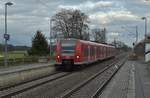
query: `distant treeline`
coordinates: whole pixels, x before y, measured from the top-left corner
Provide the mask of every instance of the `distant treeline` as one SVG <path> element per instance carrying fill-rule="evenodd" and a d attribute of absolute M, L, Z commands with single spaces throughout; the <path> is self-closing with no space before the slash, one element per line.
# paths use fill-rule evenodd
<path fill-rule="evenodd" d="M 8 51 L 25 51 L 30 49 L 32 47 L 24 46 L 16 46 L 9 44 L 6 46 L 8 47 Z M 0 51 L 3 51 L 4 49 L 4 45 L 0 44 Z"/>

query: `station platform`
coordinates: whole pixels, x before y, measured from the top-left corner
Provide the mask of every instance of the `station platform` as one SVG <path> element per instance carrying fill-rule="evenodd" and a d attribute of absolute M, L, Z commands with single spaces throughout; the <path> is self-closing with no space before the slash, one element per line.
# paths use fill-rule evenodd
<path fill-rule="evenodd" d="M 55 61 L 51 61 L 47 63 L 36 63 L 28 64 L 24 64 L 13 66 L 5 66 L 7 67 L 3 66 L 0 66 L 0 75 L 4 74 L 11 73 L 18 71 L 28 70 L 36 68 L 44 67 L 49 66 L 53 66 L 55 63 Z"/>
<path fill-rule="evenodd" d="M 142 61 L 130 61 L 128 60 L 120 69 L 117 73 L 108 84 L 102 93 L 99 97 L 100 98 L 150 98 L 150 63 L 145 63 Z"/>
<path fill-rule="evenodd" d="M 40 77 L 47 76 L 45 75 L 53 74 L 55 71 L 55 67 L 52 66 L 56 63 L 54 62 L 50 62 L 48 63 L 41 63 L 25 64 L 16 66 L 2 67 L 1 66 L 0 73 L 0 89 L 2 89 L 13 86 L 14 85 L 28 81 L 35 80 L 33 79 L 38 79 Z"/>

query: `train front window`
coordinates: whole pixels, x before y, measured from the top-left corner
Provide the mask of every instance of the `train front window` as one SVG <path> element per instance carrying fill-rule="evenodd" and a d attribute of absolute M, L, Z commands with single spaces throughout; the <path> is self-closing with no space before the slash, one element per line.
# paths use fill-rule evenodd
<path fill-rule="evenodd" d="M 76 40 L 61 40 L 61 51 L 64 55 L 69 54 L 73 54 L 75 52 Z"/>
<path fill-rule="evenodd" d="M 74 53 L 75 49 L 75 46 L 71 46 L 67 45 L 68 46 L 62 46 L 62 52 L 65 53 Z"/>

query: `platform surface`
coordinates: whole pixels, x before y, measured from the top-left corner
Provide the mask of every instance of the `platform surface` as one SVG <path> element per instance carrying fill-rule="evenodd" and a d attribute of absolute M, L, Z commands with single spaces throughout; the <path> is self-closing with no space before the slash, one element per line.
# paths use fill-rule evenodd
<path fill-rule="evenodd" d="M 36 68 L 50 66 L 52 66 L 56 63 L 53 61 L 46 63 L 39 63 L 27 64 L 23 64 L 15 66 L 3 67 L 1 65 L 0 70 L 0 76 L 2 74 L 15 72 L 18 71 L 31 69 Z"/>
<path fill-rule="evenodd" d="M 126 62 L 117 73 L 106 87 L 103 91 L 99 98 L 150 98 L 150 64 L 146 63 L 143 62 L 139 60 L 140 61 L 126 61 Z"/>

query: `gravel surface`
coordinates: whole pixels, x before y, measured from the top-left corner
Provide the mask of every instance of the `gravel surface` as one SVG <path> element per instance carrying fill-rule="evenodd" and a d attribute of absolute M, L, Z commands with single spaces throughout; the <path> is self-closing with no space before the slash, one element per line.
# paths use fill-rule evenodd
<path fill-rule="evenodd" d="M 116 68 L 117 67 L 113 66 L 111 67 L 106 71 L 105 71 L 101 74 L 96 77 L 96 78 L 91 81 L 86 85 L 85 85 L 80 89 L 75 92 L 69 97 L 67 98 L 91 98 L 94 93 L 100 88 L 98 87 L 101 87 L 104 82 L 111 76 L 109 75 L 112 75 L 116 69 Z"/>
<path fill-rule="evenodd" d="M 20 71 L 33 69 L 38 68 L 50 66 L 54 67 L 52 66 L 54 66 L 54 62 L 50 63 L 39 63 L 27 64 L 15 66 L 11 66 L 7 67 L 3 66 L 0 66 L 0 75 L 6 74 L 11 73 L 9 74 Z"/>
<path fill-rule="evenodd" d="M 132 76 L 130 76 L 132 71 L 133 71 L 133 70 L 129 62 L 127 61 L 120 69 L 114 77 L 108 84 L 104 90 L 103 91 L 101 95 L 100 94 L 98 98 L 136 98 L 130 95 L 132 95 L 134 91 L 132 93 L 131 90 L 133 90 L 133 85 L 129 84 L 129 80 L 131 80 Z M 126 95 L 128 95 L 129 93 L 130 97 Z M 134 81 L 130 82 L 133 83 L 133 82 Z M 142 96 L 141 98 L 143 98 Z"/>
<path fill-rule="evenodd" d="M 11 98 L 56 98 L 62 94 L 67 90 L 72 88 L 74 86 L 80 83 L 84 80 L 88 78 L 94 74 L 99 71 L 103 68 L 115 60 L 113 59 L 111 60 L 102 62 L 99 64 L 97 64 L 93 66 L 91 66 L 82 70 L 77 71 L 72 73 L 71 75 L 64 77 L 60 79 L 58 79 L 55 81 L 47 83 L 32 89 L 27 91 L 14 96 Z"/>
<path fill-rule="evenodd" d="M 20 92 L 23 90 L 27 90 L 33 87 L 38 86 L 44 83 L 52 81 L 56 79 L 70 74 L 71 73 L 63 72 L 59 72 L 61 73 L 57 72 L 55 73 L 54 73 L 49 76 L 44 77 L 40 79 L 34 81 L 28 82 L 24 84 L 9 88 L 5 90 L 0 91 L 0 98 L 3 96 L 5 96 L 11 93 Z"/>
<path fill-rule="evenodd" d="M 56 98 L 57 96 L 58 95 L 59 95 L 67 90 L 72 88 L 75 85 L 79 83 L 85 79 L 89 77 L 97 71 L 98 71 L 104 67 L 106 65 L 101 65 L 103 66 L 93 66 L 89 68 L 87 69 L 89 70 L 86 70 L 75 72 L 73 74 L 63 78 L 57 80 L 49 83 L 47 83 L 43 85 L 27 91 L 18 95 L 17 95 L 11 98 L 40 98 L 42 97 L 47 98 L 51 97 L 49 98 Z M 95 68 L 96 67 L 98 68 Z"/>

